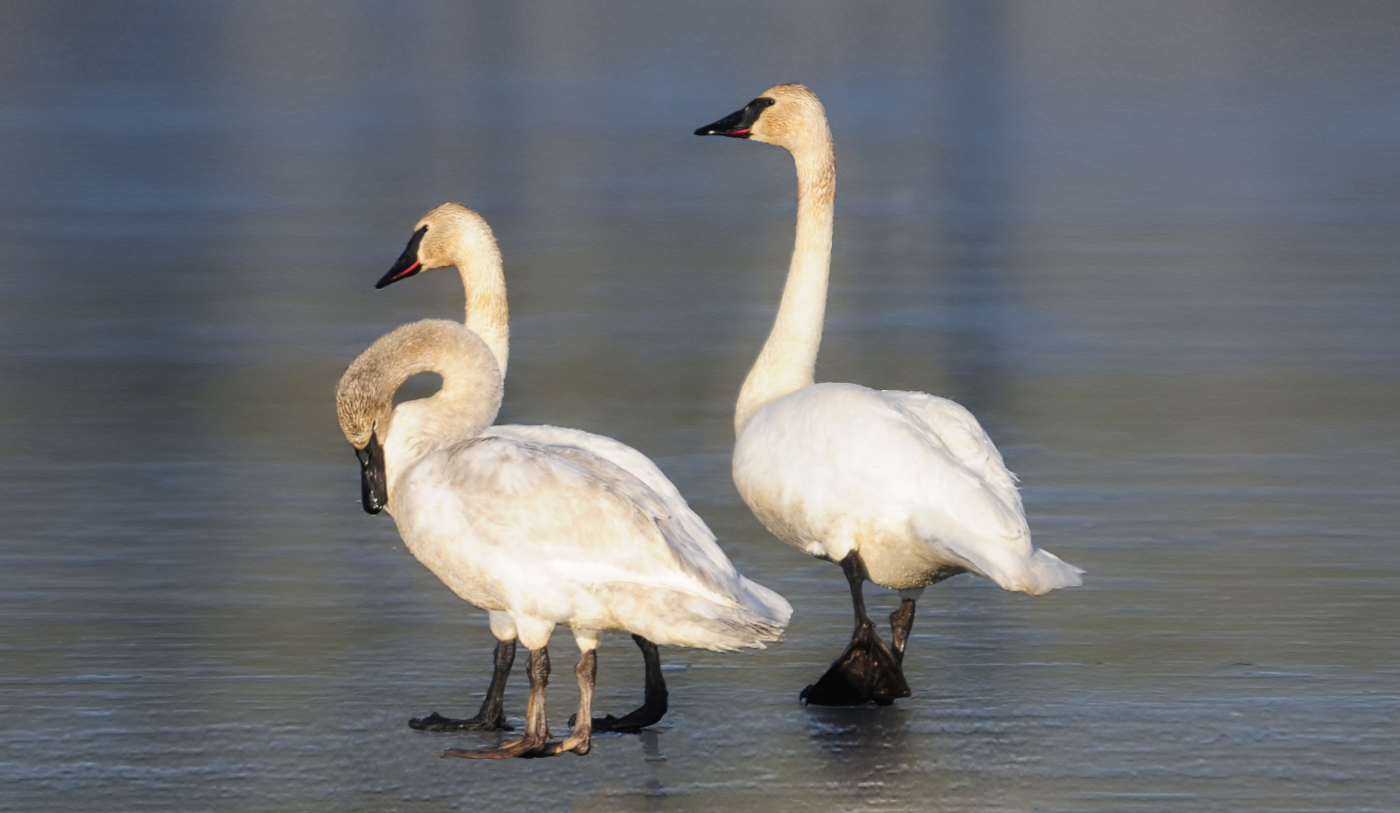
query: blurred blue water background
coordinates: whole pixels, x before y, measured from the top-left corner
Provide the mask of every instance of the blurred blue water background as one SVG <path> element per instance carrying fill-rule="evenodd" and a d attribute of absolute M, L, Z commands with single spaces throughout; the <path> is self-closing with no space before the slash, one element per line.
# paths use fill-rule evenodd
<path fill-rule="evenodd" d="M 1400 9 L 1389 3 L 1214 2 L 334 3 L 90 3 L 9 1 L 0 6 L 0 471 L 8 505 L 0 545 L 0 810 L 328 810 L 1395 810 L 1400 793 L 1397 499 L 1400 471 Z M 787 642 L 766 652 L 726 656 L 666 649 L 672 713 L 643 737 L 601 737 L 589 757 L 497 764 L 436 761 L 437 751 L 490 738 L 422 736 L 403 725 L 409 715 L 469 712 L 485 690 L 491 642 L 483 614 L 462 604 L 403 550 L 389 520 L 359 510 L 356 464 L 335 423 L 330 389 L 348 361 L 385 330 L 423 316 L 461 317 L 461 284 L 447 271 L 374 292 L 425 210 L 451 198 L 480 210 L 494 225 L 506 259 L 515 337 L 503 421 L 568 425 L 615 436 L 654 457 L 712 526 L 745 574 L 788 595 L 797 610 Z M 790 158 L 775 148 L 689 135 L 780 81 L 806 82 L 828 106 L 839 176 L 832 288 L 818 378 L 948 395 L 975 409 L 1019 475 L 1036 541 L 1090 571 L 1084 588 L 1030 599 L 963 576 L 927 592 L 905 666 L 917 696 L 882 711 L 807 711 L 795 696 L 843 646 L 850 610 L 839 571 L 778 544 L 751 517 L 728 481 L 733 397 L 771 322 L 791 245 L 795 186 Z M 601 652 L 598 707 L 618 712 L 640 699 L 640 658 L 624 636 L 611 636 Z M 559 668 L 549 704 L 560 727 L 577 695 Z M 525 679 L 517 674 L 507 707 L 522 716 Z M 870 588 L 873 609 L 888 613 L 897 598 Z M 574 658 L 561 635 L 555 666 Z"/>

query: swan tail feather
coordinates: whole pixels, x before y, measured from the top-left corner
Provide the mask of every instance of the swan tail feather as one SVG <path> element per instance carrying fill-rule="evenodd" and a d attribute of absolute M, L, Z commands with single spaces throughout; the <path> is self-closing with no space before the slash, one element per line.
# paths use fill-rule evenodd
<path fill-rule="evenodd" d="M 752 581 L 740 575 L 740 589 L 739 601 L 750 611 L 781 628 L 786 628 L 792 614 L 792 608 L 789 602 L 776 592 Z"/>
<path fill-rule="evenodd" d="M 1055 589 L 1081 586 L 1083 569 L 1065 562 L 1051 552 L 1035 547 L 1026 562 L 1024 591 L 1034 595 L 1040 595 Z"/>
<path fill-rule="evenodd" d="M 729 651 L 744 648 L 765 648 L 766 644 L 780 640 L 786 626 L 786 617 L 773 618 L 737 603 L 729 603 L 671 589 L 614 583 L 601 588 L 599 597 L 613 609 L 618 628 L 640 635 L 659 645 L 701 648 L 719 651 Z"/>

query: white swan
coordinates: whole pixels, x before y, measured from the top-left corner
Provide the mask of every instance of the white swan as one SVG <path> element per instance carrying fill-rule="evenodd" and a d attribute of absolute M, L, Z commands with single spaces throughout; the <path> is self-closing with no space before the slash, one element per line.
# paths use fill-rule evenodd
<path fill-rule="evenodd" d="M 671 512 L 667 499 L 620 466 L 582 448 L 540 444 L 496 433 L 490 427 L 501 402 L 502 382 L 495 355 L 481 338 L 461 324 L 443 320 L 425 320 L 401 327 L 378 340 L 350 365 L 337 387 L 336 402 L 341 428 L 361 459 L 364 506 L 371 513 L 388 510 L 409 550 L 460 597 L 508 620 L 529 652 L 530 694 L 524 738 L 516 742 L 481 751 L 449 750 L 444 755 L 477 758 L 586 754 L 590 748 L 591 704 L 599 631 L 626 630 L 660 644 L 724 650 L 761 646 L 780 637 L 791 609 L 780 596 L 740 576 L 710 536 Z M 556 624 L 571 627 L 582 654 L 576 670 L 581 700 L 573 733 L 562 742 L 550 742 L 543 702 L 549 667 L 546 646 Z M 440 373 L 444 385 L 434 396 L 393 405 L 393 395 L 407 378 L 423 371 Z"/>
<path fill-rule="evenodd" d="M 739 492 L 763 524 L 778 538 L 811 555 L 841 564 L 851 588 L 857 627 L 850 646 L 818 683 L 803 691 L 806 702 L 823 705 L 885 704 L 910 693 L 899 666 L 914 616 L 914 603 L 924 587 L 963 572 L 977 573 L 1006 589 L 1036 594 L 1081 583 L 1081 570 L 1032 545 L 1019 493 L 995 446 L 969 411 L 950 400 L 915 392 L 879 391 L 852 384 L 814 383 L 814 370 L 823 324 L 831 247 L 835 184 L 832 142 L 824 110 L 814 93 L 798 83 L 772 87 L 735 114 L 695 131 L 697 135 L 722 135 L 775 144 L 791 151 L 798 171 L 799 199 L 795 247 L 776 322 L 742 389 L 736 406 L 733 475 Z M 863 607 L 862 586 L 864 579 L 901 592 L 902 603 L 892 616 L 893 653 L 879 638 Z"/>
<path fill-rule="evenodd" d="M 415 226 L 412 238 L 392 268 L 375 284 L 378 289 L 433 268 L 456 266 L 466 294 L 465 325 L 484 339 L 493 352 L 504 377 L 509 355 L 509 311 L 501 253 L 491 228 L 480 214 L 459 203 L 449 202 L 430 210 Z M 670 480 L 645 455 L 613 439 L 575 429 L 538 425 L 495 425 L 491 433 L 538 444 L 583 449 L 604 458 L 632 473 L 665 499 L 671 513 L 698 534 L 714 537 L 701 519 L 691 509 Z M 435 712 L 426 717 L 410 719 L 409 726 L 419 730 L 446 731 L 506 729 L 503 694 L 515 653 L 516 630 L 502 613 L 490 613 L 490 627 L 497 638 L 492 679 L 478 714 L 469 719 L 446 718 Z M 661 720 L 668 708 L 668 695 L 656 645 L 640 636 L 632 636 L 644 657 L 645 688 L 643 705 L 619 718 L 610 714 L 593 720 L 594 730 L 634 733 Z"/>

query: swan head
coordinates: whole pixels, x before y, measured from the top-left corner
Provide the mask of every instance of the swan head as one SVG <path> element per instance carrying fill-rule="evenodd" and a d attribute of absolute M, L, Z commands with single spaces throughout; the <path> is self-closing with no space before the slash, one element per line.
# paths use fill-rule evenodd
<path fill-rule="evenodd" d="M 428 319 L 404 325 L 379 338 L 348 367 L 336 387 L 336 409 L 341 429 L 361 462 L 362 496 L 365 511 L 374 514 L 387 507 L 389 475 L 419 456 L 447 444 L 479 434 L 495 419 L 502 400 L 502 378 L 493 352 L 479 336 L 460 323 L 446 320 Z M 431 397 L 393 404 L 394 395 L 407 379 L 422 372 L 436 372 L 443 378 L 442 388 Z"/>
<path fill-rule="evenodd" d="M 829 133 L 824 108 L 813 92 L 803 85 L 793 83 L 777 85 L 767 90 L 740 110 L 722 119 L 695 131 L 695 135 L 720 135 L 774 144 L 795 152 L 816 135 Z"/>
<path fill-rule="evenodd" d="M 493 233 L 483 217 L 473 210 L 459 203 L 449 202 L 433 208 L 416 224 L 414 233 L 404 251 L 390 270 L 376 283 L 375 288 L 382 288 L 428 269 L 461 264 L 469 256 L 486 253 L 499 257 L 499 251 Z"/>
<path fill-rule="evenodd" d="M 388 422 L 391 415 L 392 403 L 385 403 L 383 395 L 366 385 L 367 379 L 360 377 L 351 377 L 349 370 L 337 388 L 336 399 L 338 417 L 344 434 L 354 449 L 361 467 L 362 505 L 367 513 L 378 514 L 388 501 L 385 457 L 380 435 L 387 435 Z"/>

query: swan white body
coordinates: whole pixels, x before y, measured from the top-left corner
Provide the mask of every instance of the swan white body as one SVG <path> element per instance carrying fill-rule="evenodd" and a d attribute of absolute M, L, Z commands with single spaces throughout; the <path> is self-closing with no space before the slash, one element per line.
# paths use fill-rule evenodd
<path fill-rule="evenodd" d="M 615 463 L 581 448 L 539 444 L 489 430 L 475 437 L 446 445 L 396 465 L 389 475 L 389 510 L 409 550 L 459 596 L 477 606 L 507 614 L 527 649 L 542 648 L 555 624 L 589 630 L 623 630 L 641 635 L 659 644 L 729 650 L 776 640 L 786 620 L 786 601 L 739 575 L 711 537 L 671 514 L 662 496 Z M 392 433 L 385 449 L 387 461 L 394 461 L 394 442 Z"/>
<path fill-rule="evenodd" d="M 337 389 L 337 408 L 345 435 L 362 454 L 367 482 L 383 483 L 383 493 L 365 502 L 390 512 L 409 551 L 460 597 L 508 623 L 531 652 L 532 687 L 527 739 L 507 748 L 451 754 L 495 758 L 528 754 L 544 756 L 548 731 L 543 721 L 543 687 L 549 665 L 544 650 L 556 625 L 570 626 L 585 656 L 579 667 L 580 685 L 589 682 L 574 736 L 553 751 L 588 751 L 594 649 L 601 630 L 625 630 L 662 644 L 722 650 L 761 646 L 779 638 L 792 610 L 780 596 L 740 576 L 701 522 L 671 512 L 667 498 L 611 460 L 582 447 L 535 442 L 511 426 L 502 434 L 489 429 L 501 401 L 501 378 L 494 354 L 475 333 L 452 321 L 426 320 L 402 327 L 379 340 L 350 366 Z M 437 395 L 392 406 L 393 394 L 407 377 L 426 370 L 441 373 L 444 385 Z"/>
<path fill-rule="evenodd" d="M 822 330 L 830 261 L 835 189 L 834 157 L 824 109 L 810 89 L 792 83 L 771 88 L 740 111 L 696 131 L 696 135 L 724 135 L 780 145 L 794 156 L 799 182 L 797 233 L 790 268 L 774 327 L 744 383 L 736 406 L 733 478 L 742 497 L 769 531 L 785 542 L 812 555 L 841 563 L 851 584 L 858 631 L 849 650 L 812 690 L 824 705 L 889 701 L 909 693 L 898 668 L 914 613 L 913 602 L 925 586 L 965 571 L 982 575 L 1006 589 L 1036 594 L 1081 583 L 1080 570 L 1033 546 L 1016 483 L 995 446 L 970 412 L 950 400 L 915 392 L 878 391 L 854 384 L 813 383 Z M 895 645 L 892 654 L 874 634 L 859 591 L 865 579 L 902 592 L 904 602 L 893 618 Z"/>
<path fill-rule="evenodd" d="M 994 445 L 968 410 L 949 400 L 917 392 L 876 391 L 856 384 L 813 384 L 770 402 L 755 412 L 738 437 L 732 463 L 737 489 L 766 528 L 781 540 L 814 556 L 840 563 L 852 551 L 859 552 L 871 582 L 897 590 L 915 590 L 965 570 L 987 577 L 1004 588 L 1037 594 L 1079 582 L 1077 573 L 1051 554 L 1033 547 L 1015 481 Z"/>

